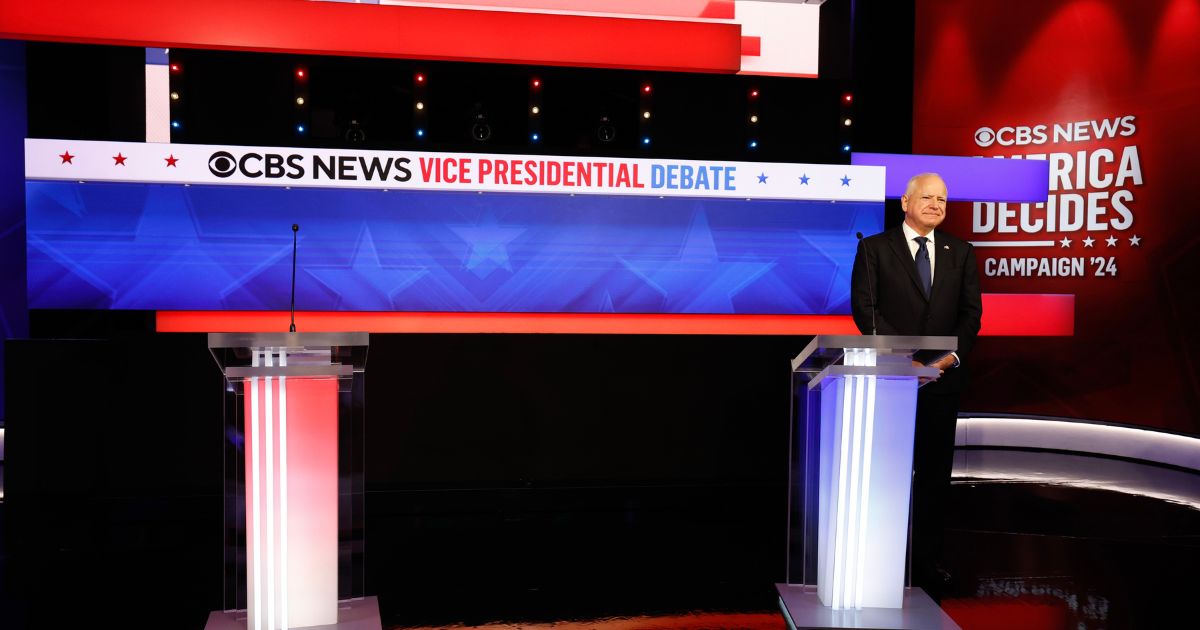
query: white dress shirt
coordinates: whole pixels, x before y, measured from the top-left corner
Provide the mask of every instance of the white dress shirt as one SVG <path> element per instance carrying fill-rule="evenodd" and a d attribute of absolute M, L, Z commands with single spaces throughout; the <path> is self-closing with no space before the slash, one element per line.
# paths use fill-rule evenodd
<path fill-rule="evenodd" d="M 909 247 L 910 255 L 915 259 L 920 246 L 915 239 L 921 235 L 906 223 L 902 223 L 902 227 Z M 932 282 L 936 265 L 935 230 L 931 230 L 926 236 L 929 240 L 927 244 L 927 248 L 929 253 L 930 269 L 931 274 L 930 277 Z"/>
<path fill-rule="evenodd" d="M 921 235 L 906 223 L 902 223 L 901 225 L 912 256 L 915 262 L 917 253 L 919 250 L 919 244 L 915 239 Z M 926 246 L 928 251 L 930 266 L 930 279 L 932 284 L 936 267 L 935 229 L 924 236 L 929 239 Z M 950 353 L 954 358 L 954 363 L 952 367 L 957 367 L 960 363 L 959 355 L 955 352 Z"/>

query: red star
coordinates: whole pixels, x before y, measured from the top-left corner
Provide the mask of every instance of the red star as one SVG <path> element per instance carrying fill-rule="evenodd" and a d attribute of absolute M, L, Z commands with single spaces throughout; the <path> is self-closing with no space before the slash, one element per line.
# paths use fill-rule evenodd
<path fill-rule="evenodd" d="M 180 159 L 174 157 L 172 153 L 169 158 L 164 158 L 167 163 L 167 167 L 176 167 L 176 162 Z"/>
<path fill-rule="evenodd" d="M 119 152 L 118 155 L 113 157 L 115 164 L 113 165 L 119 165 L 124 166 L 127 158 L 128 157 L 124 156 Z"/>
<path fill-rule="evenodd" d="M 70 155 L 69 151 L 65 151 L 64 154 L 58 155 L 62 160 L 61 164 L 66 164 L 70 163 L 73 164 L 72 159 L 77 156 Z"/>

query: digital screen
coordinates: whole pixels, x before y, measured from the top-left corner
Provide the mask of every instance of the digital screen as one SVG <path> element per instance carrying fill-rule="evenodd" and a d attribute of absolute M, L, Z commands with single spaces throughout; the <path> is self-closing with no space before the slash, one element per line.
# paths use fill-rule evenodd
<path fill-rule="evenodd" d="M 26 182 L 29 307 L 51 309 L 244 310 L 287 309 L 291 287 L 292 223 L 299 224 L 296 288 L 298 310 L 470 312 L 848 314 L 849 276 L 857 243 L 855 232 L 874 233 L 883 228 L 883 202 L 441 191 L 30 180 Z"/>

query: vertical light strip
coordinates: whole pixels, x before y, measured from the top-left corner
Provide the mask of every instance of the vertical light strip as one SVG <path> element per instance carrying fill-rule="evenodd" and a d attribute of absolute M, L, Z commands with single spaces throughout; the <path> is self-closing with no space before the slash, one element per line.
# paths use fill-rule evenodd
<path fill-rule="evenodd" d="M 268 630 L 275 630 L 275 549 L 274 523 L 276 494 L 275 489 L 275 478 L 276 470 L 274 456 L 274 433 L 273 426 L 275 422 L 273 399 L 274 393 L 273 378 L 267 375 L 264 379 L 265 385 L 265 421 L 266 471 L 267 519 L 266 525 L 267 539 L 266 549 L 267 617 Z M 267 349 L 264 353 L 265 367 L 273 367 L 273 349 Z"/>
<path fill-rule="evenodd" d="M 842 395 L 842 411 L 839 423 L 836 448 L 838 453 L 837 471 L 837 481 L 838 487 L 835 526 L 832 531 L 834 546 L 832 609 L 839 610 L 843 608 L 844 555 L 845 551 L 844 531 L 846 523 L 845 509 L 849 439 L 850 419 L 852 412 L 848 378 L 839 379 L 839 390 Z M 849 352 L 846 360 L 852 364 L 853 358 Z"/>
<path fill-rule="evenodd" d="M 288 479 L 287 436 L 287 389 L 286 376 L 280 375 L 279 380 L 279 416 L 280 508 L 280 613 L 282 630 L 288 630 Z M 282 368 L 287 366 L 287 358 L 286 349 L 280 348 L 279 364 Z"/>
<path fill-rule="evenodd" d="M 170 131 L 170 86 L 168 48 L 147 48 L 145 59 L 145 141 L 149 143 L 167 143 L 171 142 Z"/>
<path fill-rule="evenodd" d="M 854 607 L 859 610 L 863 608 L 862 598 L 866 568 L 867 546 L 867 534 L 868 510 L 870 503 L 871 464 L 873 457 L 873 432 L 875 417 L 876 375 L 865 376 L 867 393 L 864 411 L 865 415 L 862 482 L 860 518 L 862 526 L 859 530 L 857 580 Z M 876 366 L 876 354 L 874 350 L 867 350 L 867 365 Z"/>
<path fill-rule="evenodd" d="M 848 550 L 846 560 L 847 564 L 846 579 L 847 607 L 853 606 L 857 602 L 861 601 L 861 597 L 855 587 L 859 582 L 856 569 L 859 565 L 859 533 L 862 528 L 861 513 L 859 508 L 862 462 L 862 441 L 863 409 L 865 393 L 865 377 L 861 375 L 853 375 L 855 390 L 853 435 L 850 476 L 850 503 L 848 525 L 846 532 Z M 865 363 L 863 355 L 865 350 L 855 350 L 857 357 L 856 364 L 861 365 Z"/>
<path fill-rule="evenodd" d="M 253 523 L 251 534 L 253 547 L 252 564 L 252 580 L 254 592 L 253 599 L 250 603 L 254 606 L 253 621 L 255 630 L 262 630 L 262 611 L 261 600 L 262 596 L 261 567 L 262 547 L 261 543 L 260 499 L 259 449 L 261 444 L 259 429 L 259 379 L 251 376 L 251 441 L 253 445 L 250 454 L 251 482 L 251 515 Z M 260 350 L 254 349 L 252 359 L 252 367 L 260 367 Z"/>

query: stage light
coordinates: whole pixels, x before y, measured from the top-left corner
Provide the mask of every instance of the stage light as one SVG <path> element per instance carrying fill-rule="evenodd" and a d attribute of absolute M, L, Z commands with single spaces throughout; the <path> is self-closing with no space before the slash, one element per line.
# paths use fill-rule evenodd
<path fill-rule="evenodd" d="M 479 142 L 484 142 L 491 138 L 492 133 L 492 129 L 484 114 L 480 113 L 475 116 L 471 129 L 472 138 Z"/>
<path fill-rule="evenodd" d="M 756 89 L 752 89 L 750 92 L 750 98 L 757 98 L 759 95 L 759 91 Z"/>
<path fill-rule="evenodd" d="M 302 97 L 296 97 L 295 101 L 297 105 L 304 105 L 305 101 L 306 100 Z"/>
<path fill-rule="evenodd" d="M 536 89 L 541 87 L 541 83 L 540 79 L 536 78 L 532 80 L 532 87 Z"/>
<path fill-rule="evenodd" d="M 651 92 L 652 88 L 650 84 L 644 84 L 642 88 L 642 92 L 645 94 L 649 94 Z"/>
<path fill-rule="evenodd" d="M 643 111 L 643 117 L 644 119 L 648 119 L 651 117 L 651 113 L 649 111 L 645 111 L 644 113 Z"/>
<path fill-rule="evenodd" d="M 616 129 L 607 116 L 604 116 L 600 118 L 596 133 L 598 140 L 605 143 L 611 142 L 615 139 L 616 133 Z"/>
<path fill-rule="evenodd" d="M 846 144 L 842 146 L 842 151 L 847 153 L 850 152 L 851 148 L 850 144 Z"/>
<path fill-rule="evenodd" d="M 172 128 L 173 128 L 177 129 L 181 127 L 181 125 L 179 121 L 172 121 L 171 124 Z"/>
<path fill-rule="evenodd" d="M 758 116 L 756 115 L 751 115 L 749 121 L 750 119 L 750 123 L 757 123 L 758 121 Z"/>
<path fill-rule="evenodd" d="M 297 125 L 297 132 L 301 134 L 305 133 L 305 127 L 302 125 Z"/>
<path fill-rule="evenodd" d="M 422 73 L 418 73 L 415 75 L 415 79 L 416 83 L 421 84 L 425 82 L 426 78 L 424 74 Z"/>
<path fill-rule="evenodd" d="M 172 100 L 176 100 L 176 101 L 180 99 L 180 94 L 177 92 L 173 91 L 171 92 L 170 93 L 170 99 Z"/>
<path fill-rule="evenodd" d="M 537 133 L 533 133 L 531 137 L 531 138 L 533 142 L 537 142 L 540 138 L 539 134 Z"/>
<path fill-rule="evenodd" d="M 843 120 L 843 125 L 847 127 L 851 126 L 852 122 L 850 118 L 847 118 Z"/>
<path fill-rule="evenodd" d="M 842 100 L 844 104 L 849 104 L 853 102 L 853 94 L 848 92 L 843 95 Z"/>
<path fill-rule="evenodd" d="M 297 79 L 304 79 L 307 75 L 306 70 L 302 68 L 298 68 L 295 73 Z"/>
<path fill-rule="evenodd" d="M 181 72 L 181 67 L 179 64 L 173 63 L 169 65 L 170 71 L 170 72 L 174 73 L 178 73 Z"/>
<path fill-rule="evenodd" d="M 749 148 L 752 149 L 756 149 L 758 145 L 757 141 L 752 139 L 749 143 Z"/>
<path fill-rule="evenodd" d="M 425 133 L 423 129 L 417 129 L 416 132 L 417 137 L 423 137 Z"/>
<path fill-rule="evenodd" d="M 650 137 L 644 137 L 642 141 L 643 146 L 644 145 L 649 145 L 651 140 Z"/>
<path fill-rule="evenodd" d="M 417 103 L 416 101 L 415 108 L 418 110 L 423 110 L 424 106 L 423 102 L 418 101 Z"/>
<path fill-rule="evenodd" d="M 537 106 L 533 106 L 531 109 L 531 114 L 536 115 L 540 113 L 540 108 Z"/>

